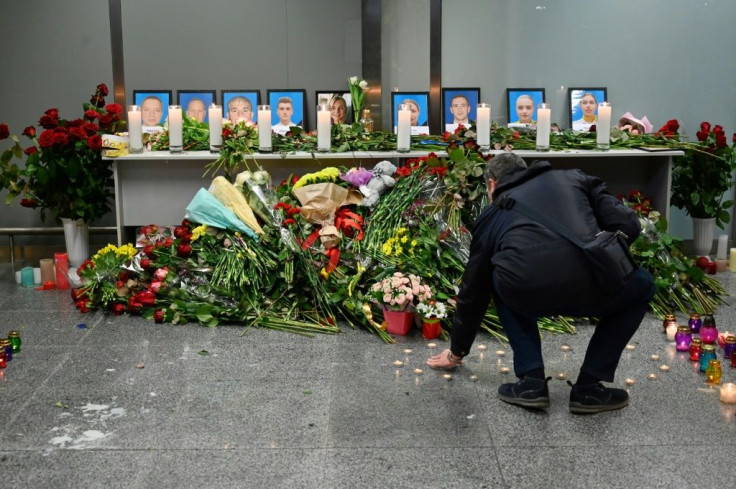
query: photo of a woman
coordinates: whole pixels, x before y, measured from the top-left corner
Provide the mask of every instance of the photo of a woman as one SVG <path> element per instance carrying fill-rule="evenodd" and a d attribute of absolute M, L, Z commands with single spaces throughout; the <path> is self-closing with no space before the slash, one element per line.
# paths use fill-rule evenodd
<path fill-rule="evenodd" d="M 508 118 L 508 127 L 520 127 L 533 126 L 536 122 L 536 107 L 545 101 L 545 90 L 542 88 L 507 88 Z"/>
<path fill-rule="evenodd" d="M 572 129 L 576 131 L 589 131 L 591 126 L 595 124 L 597 119 L 597 109 L 600 102 L 606 101 L 606 88 L 569 88 L 570 117 Z"/>

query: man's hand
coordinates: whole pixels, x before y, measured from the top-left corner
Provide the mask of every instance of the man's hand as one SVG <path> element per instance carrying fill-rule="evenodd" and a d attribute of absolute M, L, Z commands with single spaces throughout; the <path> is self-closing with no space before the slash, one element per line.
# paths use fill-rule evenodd
<path fill-rule="evenodd" d="M 462 364 L 462 359 L 453 356 L 450 349 L 446 349 L 438 355 L 432 356 L 425 362 L 430 367 L 436 369 L 452 369 Z"/>

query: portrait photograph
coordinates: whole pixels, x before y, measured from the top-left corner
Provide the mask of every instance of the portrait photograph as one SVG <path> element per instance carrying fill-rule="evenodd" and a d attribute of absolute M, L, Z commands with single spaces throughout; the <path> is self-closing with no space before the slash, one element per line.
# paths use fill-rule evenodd
<path fill-rule="evenodd" d="M 185 112 L 187 116 L 193 118 L 199 122 L 208 122 L 208 110 L 209 106 L 216 102 L 216 90 L 179 90 L 177 93 L 177 104 L 181 106 Z"/>
<path fill-rule="evenodd" d="M 332 124 L 351 124 L 353 122 L 353 114 L 352 110 L 351 97 L 349 92 L 334 90 L 335 91 L 323 90 L 318 90 L 315 94 L 316 107 L 324 104 L 328 106 L 330 110 Z M 315 114 L 315 128 L 316 126 L 316 112 Z"/>
<path fill-rule="evenodd" d="M 261 103 L 260 90 L 250 90 L 242 89 L 240 90 L 221 90 L 221 96 L 223 111 L 223 119 L 228 120 L 234 124 L 241 119 L 257 124 L 257 106 Z"/>
<path fill-rule="evenodd" d="M 303 89 L 268 89 L 267 96 L 268 103 L 271 107 L 272 121 L 272 130 L 278 134 L 285 135 L 291 126 L 298 126 L 307 129 L 305 117 L 306 113 L 306 91 Z"/>
<path fill-rule="evenodd" d="M 508 123 L 509 127 L 520 126 L 524 126 L 536 124 L 537 112 L 537 106 L 545 101 L 545 88 L 507 88 Z"/>
<path fill-rule="evenodd" d="M 392 122 L 394 134 L 397 132 L 398 114 L 398 109 L 399 105 L 404 104 L 409 105 L 411 112 L 411 135 L 429 134 L 429 124 L 428 120 L 429 108 L 429 92 L 391 92 L 392 112 Z"/>
<path fill-rule="evenodd" d="M 468 128 L 475 123 L 477 106 L 480 99 L 480 88 L 451 88 L 442 88 L 442 118 L 444 126 L 444 130 L 452 132 L 461 124 L 465 127 Z"/>
<path fill-rule="evenodd" d="M 572 87 L 568 89 L 568 103 L 571 128 L 576 131 L 588 131 L 592 125 L 596 124 L 597 116 L 598 104 L 607 100 L 607 87 L 580 87 L 578 88 Z"/>
<path fill-rule="evenodd" d="M 142 119 L 142 125 L 149 127 L 159 125 L 165 122 L 168 112 L 168 108 L 172 103 L 172 94 L 171 90 L 133 90 L 133 96 L 134 104 L 140 107 Z"/>

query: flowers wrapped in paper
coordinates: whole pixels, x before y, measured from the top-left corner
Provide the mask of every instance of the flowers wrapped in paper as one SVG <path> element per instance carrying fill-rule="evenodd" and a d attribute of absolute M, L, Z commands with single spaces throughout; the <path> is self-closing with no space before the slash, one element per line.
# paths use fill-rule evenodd
<path fill-rule="evenodd" d="M 292 191 L 302 205 L 300 213 L 304 218 L 313 223 L 321 226 L 319 233 L 320 240 L 326 248 L 335 247 L 340 240 L 340 234 L 335 223 L 335 215 L 340 207 L 353 204 L 360 204 L 362 200 L 361 194 L 357 191 L 349 190 L 334 183 L 328 182 L 307 185 L 296 188 Z"/>
<path fill-rule="evenodd" d="M 209 191 L 225 206 L 234 212 L 238 217 L 244 223 L 258 234 L 263 234 L 263 230 L 258 223 L 252 210 L 242 192 L 221 176 L 214 178 Z"/>
<path fill-rule="evenodd" d="M 222 229 L 233 229 L 244 233 L 256 239 L 258 239 L 256 233 L 242 221 L 238 217 L 233 211 L 224 205 L 206 189 L 202 188 L 196 194 L 186 209 L 186 218 L 198 223 L 205 224 Z"/>

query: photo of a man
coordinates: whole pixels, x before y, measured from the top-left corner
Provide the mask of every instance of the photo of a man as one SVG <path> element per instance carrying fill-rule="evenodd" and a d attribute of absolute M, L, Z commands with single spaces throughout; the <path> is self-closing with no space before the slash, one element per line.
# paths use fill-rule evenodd
<path fill-rule="evenodd" d="M 177 93 L 177 104 L 184 108 L 187 117 L 194 118 L 198 123 L 208 122 L 208 107 L 215 102 L 215 90 L 179 90 Z"/>
<path fill-rule="evenodd" d="M 198 122 L 204 122 L 207 115 L 207 111 L 204 103 L 201 99 L 197 98 L 192 98 L 186 107 L 186 115 L 194 119 Z"/>
<path fill-rule="evenodd" d="M 476 110 L 480 97 L 480 88 L 442 88 L 444 131 L 454 132 L 459 125 L 463 125 L 466 129 L 475 124 Z"/>
<path fill-rule="evenodd" d="M 165 121 L 168 114 L 168 108 L 172 100 L 171 91 L 161 90 L 133 90 L 133 97 L 134 103 L 140 107 L 142 120 L 142 124 L 144 132 L 157 132 L 163 130 L 161 126 Z"/>
<path fill-rule="evenodd" d="M 223 103 L 223 118 L 234 124 L 241 120 L 255 124 L 257 123 L 257 107 L 260 103 L 260 91 L 246 90 L 223 90 L 221 95 Z"/>
<path fill-rule="evenodd" d="M 276 112 L 279 122 L 272 126 L 272 130 L 281 135 L 285 135 L 290 129 L 290 127 L 295 125 L 291 120 L 293 112 L 293 102 L 291 98 L 287 97 L 282 97 L 278 99 Z"/>
<path fill-rule="evenodd" d="M 276 90 L 268 89 L 268 100 L 271 107 L 272 119 L 272 130 L 279 135 L 284 135 L 289 132 L 291 127 L 298 127 L 303 128 L 305 124 L 305 90 Z"/>
<path fill-rule="evenodd" d="M 154 126 L 163 122 L 163 103 L 157 96 L 148 96 L 141 102 L 142 124 L 144 126 Z"/>

